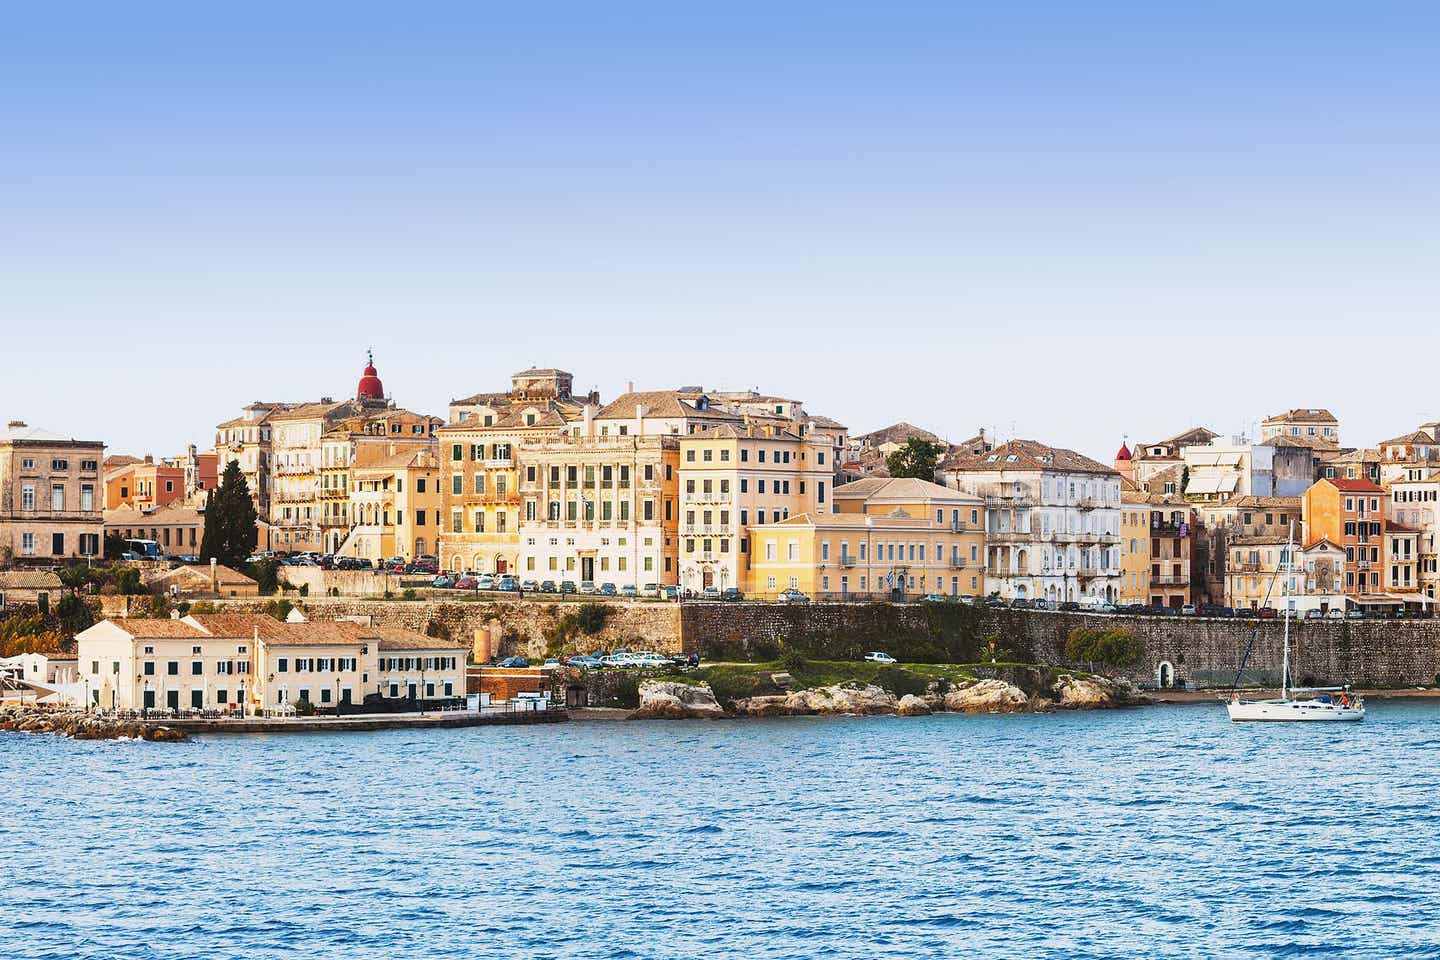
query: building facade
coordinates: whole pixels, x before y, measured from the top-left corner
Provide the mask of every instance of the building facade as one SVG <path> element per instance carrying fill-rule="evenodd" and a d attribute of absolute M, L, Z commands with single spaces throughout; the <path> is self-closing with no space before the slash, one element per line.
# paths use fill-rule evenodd
<path fill-rule="evenodd" d="M 49 562 L 102 557 L 103 517 L 103 442 L 72 439 L 29 426 L 21 421 L 11 421 L 0 435 L 0 559 L 18 563 Z"/>
<path fill-rule="evenodd" d="M 1306 541 L 1323 538 L 1345 550 L 1344 593 L 1358 604 L 1389 602 L 1377 596 L 1383 594 L 1383 573 L 1382 553 L 1385 545 L 1385 491 L 1378 485 L 1367 480 L 1324 479 L 1314 484 L 1301 499 Z"/>
<path fill-rule="evenodd" d="M 1078 453 L 1029 440 L 1011 440 L 982 455 L 948 458 L 940 468 L 946 485 L 983 499 L 986 511 L 987 591 L 1007 599 L 1042 599 L 1054 602 L 1077 601 L 1086 596 L 1115 601 L 1120 595 L 1120 473 Z"/>

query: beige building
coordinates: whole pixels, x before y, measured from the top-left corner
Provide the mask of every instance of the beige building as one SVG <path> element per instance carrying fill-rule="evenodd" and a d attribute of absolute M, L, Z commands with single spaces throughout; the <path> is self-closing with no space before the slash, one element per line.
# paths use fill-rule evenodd
<path fill-rule="evenodd" d="M 30 427 L 21 421 L 10 421 L 0 436 L 0 562 L 46 562 L 102 556 L 103 516 L 102 464 L 104 445 L 99 441 L 78 440 Z"/>
<path fill-rule="evenodd" d="M 790 588 L 820 599 L 882 598 L 904 600 L 932 594 L 954 597 L 982 595 L 985 589 L 984 502 L 978 498 L 918 479 L 867 478 L 838 488 L 834 493 L 836 513 L 809 513 L 751 528 L 749 596 L 771 599 Z"/>
<path fill-rule="evenodd" d="M 434 556 L 440 535 L 443 498 L 440 462 L 430 449 L 412 449 L 393 454 L 370 464 L 352 466 L 349 511 L 352 527 L 336 554 L 379 561 L 394 558 L 412 561 L 421 556 Z"/>
<path fill-rule="evenodd" d="M 63 586 L 58 576 L 47 570 L 0 570 L 0 611 L 22 606 L 36 607 L 42 614 L 49 612 L 62 596 Z"/>
<path fill-rule="evenodd" d="M 725 423 L 701 432 L 682 436 L 679 445 L 679 584 L 697 595 L 707 589 L 743 588 L 749 581 L 749 527 L 787 519 L 802 513 L 822 514 L 830 511 L 833 486 L 833 444 L 827 434 L 805 434 L 773 422 L 748 421 L 740 425 Z"/>
<path fill-rule="evenodd" d="M 1196 540 L 1194 544 L 1195 560 L 1193 594 L 1197 603 L 1205 602 L 1233 606 L 1229 601 L 1229 581 L 1227 570 L 1230 557 L 1229 541 L 1237 537 L 1279 537 L 1282 541 L 1292 532 L 1297 542 L 1303 539 L 1301 524 L 1302 508 L 1300 497 L 1233 496 L 1219 502 L 1193 505 L 1198 517 Z"/>
<path fill-rule="evenodd" d="M 182 598 L 241 597 L 255 597 L 259 595 L 258 583 L 246 574 L 221 564 L 196 564 L 177 566 L 149 580 L 146 586 L 163 591 L 169 596 Z"/>
<path fill-rule="evenodd" d="M 1437 555 L 1437 535 L 1440 531 L 1440 469 L 1411 464 L 1401 475 L 1394 478 L 1385 485 L 1386 499 L 1387 530 L 1397 527 L 1415 530 L 1415 573 L 1418 591 L 1431 601 L 1440 595 L 1440 559 Z"/>
<path fill-rule="evenodd" d="M 1121 579 L 1120 602 L 1179 608 L 1195 602 L 1191 584 L 1195 525 L 1191 506 L 1179 496 L 1124 490 L 1122 494 L 1121 529 Z"/>
<path fill-rule="evenodd" d="M 524 503 L 520 495 L 523 444 L 529 439 L 555 438 L 567 433 L 571 422 L 582 418 L 586 403 L 598 399 L 593 393 L 582 400 L 572 396 L 572 374 L 553 368 L 535 368 L 513 374 L 509 392 L 483 393 L 450 403 L 450 422 L 436 431 L 445 475 L 439 557 L 441 566 L 448 570 L 495 574 L 520 573 L 520 528 Z M 531 462 L 522 468 L 531 487 L 538 486 L 540 468 Z"/>
<path fill-rule="evenodd" d="M 352 622 L 283 622 L 259 615 L 196 615 L 178 619 L 124 619 L 103 621 L 77 635 L 79 670 L 94 703 L 104 708 L 243 711 L 248 714 L 286 710 L 303 701 L 323 710 L 360 702 L 370 695 L 385 699 L 408 698 L 438 699 L 463 696 L 465 647 L 396 628 L 379 628 Z"/>
<path fill-rule="evenodd" d="M 163 555 L 179 557 L 198 556 L 204 533 L 204 511 L 179 501 L 162 506 L 144 510 L 131 507 L 123 507 L 104 511 L 104 529 L 107 536 L 119 536 L 125 539 L 144 539 L 156 541 Z"/>
<path fill-rule="evenodd" d="M 1262 443 L 1278 436 L 1298 438 L 1314 438 L 1322 442 L 1339 445 L 1338 420 L 1330 411 L 1319 408 L 1296 408 L 1266 418 L 1261 424 L 1261 437 Z"/>

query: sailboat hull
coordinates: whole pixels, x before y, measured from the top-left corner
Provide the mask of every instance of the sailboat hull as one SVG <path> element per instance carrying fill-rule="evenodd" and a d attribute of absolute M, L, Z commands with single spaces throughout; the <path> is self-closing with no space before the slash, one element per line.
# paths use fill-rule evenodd
<path fill-rule="evenodd" d="M 1326 703 L 1315 700 L 1281 700 L 1255 701 L 1233 700 L 1226 704 L 1231 721 L 1326 722 L 1355 722 L 1364 720 L 1365 712 L 1363 704 L 1342 705 L 1334 702 Z"/>

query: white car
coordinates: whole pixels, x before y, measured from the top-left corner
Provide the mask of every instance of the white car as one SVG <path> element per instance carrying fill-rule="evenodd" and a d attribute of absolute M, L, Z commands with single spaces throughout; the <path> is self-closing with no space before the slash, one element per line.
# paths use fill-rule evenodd
<path fill-rule="evenodd" d="M 897 660 L 888 654 L 880 651 L 873 651 L 866 654 L 864 658 L 865 661 L 883 664 L 894 664 L 898 662 Z"/>
<path fill-rule="evenodd" d="M 654 653 L 633 654 L 630 658 L 634 666 L 649 669 L 664 669 L 673 666 L 669 658 Z"/>

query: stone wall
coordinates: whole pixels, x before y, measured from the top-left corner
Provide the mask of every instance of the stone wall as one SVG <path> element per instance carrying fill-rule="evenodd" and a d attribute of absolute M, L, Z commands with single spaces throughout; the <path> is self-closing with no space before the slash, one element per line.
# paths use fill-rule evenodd
<path fill-rule="evenodd" d="M 552 641 L 557 626 L 583 604 L 575 601 L 525 600 L 375 600 L 313 597 L 288 599 L 311 620 L 331 620 L 343 617 L 367 616 L 376 624 L 402 627 L 467 643 L 477 639 L 478 630 L 490 656 L 521 655 L 536 659 L 560 650 Z M 680 651 L 680 603 L 604 602 L 607 613 L 602 629 L 592 635 L 574 631 L 564 648 L 572 653 L 623 648 L 671 653 Z M 266 599 L 210 601 L 219 611 L 264 612 Z"/>
<path fill-rule="evenodd" d="M 1132 630 L 1145 646 L 1141 662 L 1129 672 L 1137 680 L 1155 682 L 1162 663 L 1167 664 L 1174 679 L 1200 686 L 1227 685 L 1256 626 L 1253 620 L 1137 617 L 967 607 L 963 605 L 824 603 L 792 606 L 754 603 L 652 603 L 607 601 L 605 626 L 593 636 L 575 632 L 564 649 L 583 652 L 617 648 L 696 653 L 709 660 L 770 659 L 787 644 L 816 657 L 858 658 L 870 650 L 885 650 L 903 661 L 974 660 L 991 636 L 1017 661 L 1060 664 L 1065 638 L 1074 627 L 1123 627 Z M 1302 684 L 1351 684 L 1396 687 L 1434 684 L 1440 669 L 1440 619 L 1408 621 L 1301 621 L 1292 623 L 1292 676 Z M 292 600 L 311 620 L 370 615 L 377 623 L 401 626 L 470 643 L 480 631 L 489 655 L 541 657 L 559 650 L 552 641 L 558 624 L 580 604 L 542 599 L 389 601 L 311 597 Z M 1270 682 L 1279 677 L 1282 622 L 1262 621 L 1246 669 L 1251 680 Z M 263 612 L 266 599 L 211 601 L 218 609 Z"/>

